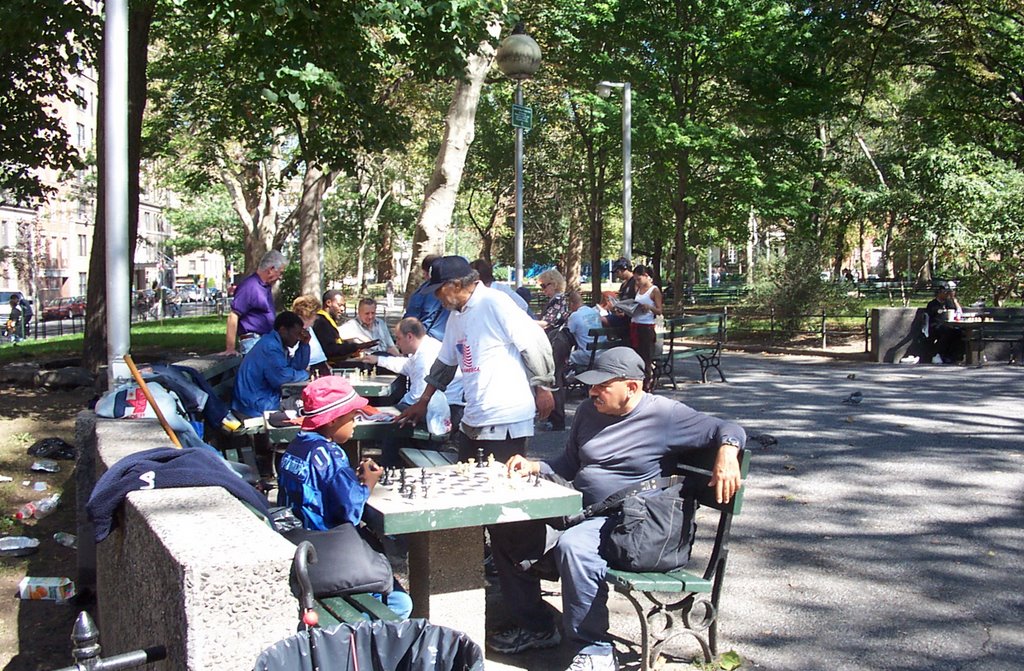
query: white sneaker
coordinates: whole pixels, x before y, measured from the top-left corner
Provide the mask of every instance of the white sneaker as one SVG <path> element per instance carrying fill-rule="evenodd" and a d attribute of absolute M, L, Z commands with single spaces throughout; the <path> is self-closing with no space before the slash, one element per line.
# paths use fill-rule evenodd
<path fill-rule="evenodd" d="M 940 354 L 935 354 L 931 361 L 932 364 L 943 364 L 944 362 Z"/>
<path fill-rule="evenodd" d="M 618 667 L 615 658 L 614 653 L 606 655 L 592 655 L 581 653 L 575 656 L 570 666 L 565 671 L 618 671 Z"/>

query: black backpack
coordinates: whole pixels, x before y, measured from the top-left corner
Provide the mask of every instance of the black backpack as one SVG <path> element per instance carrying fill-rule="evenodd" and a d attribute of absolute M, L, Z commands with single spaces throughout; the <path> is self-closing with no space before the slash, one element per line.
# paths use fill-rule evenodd
<path fill-rule="evenodd" d="M 23 297 L 19 301 L 19 306 L 22 310 L 23 318 L 24 323 L 27 324 L 32 318 L 34 313 L 32 307 L 31 303 Z"/>

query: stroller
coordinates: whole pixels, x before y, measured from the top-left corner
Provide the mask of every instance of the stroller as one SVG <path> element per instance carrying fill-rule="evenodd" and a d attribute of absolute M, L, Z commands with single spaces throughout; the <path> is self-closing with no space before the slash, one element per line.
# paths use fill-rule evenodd
<path fill-rule="evenodd" d="M 306 565 L 316 562 L 316 551 L 308 541 L 304 541 L 297 547 L 293 562 L 293 570 L 299 589 L 301 621 L 298 633 L 264 650 L 257 659 L 254 667 L 255 671 L 350 671 L 483 671 L 483 653 L 479 646 L 462 633 L 418 619 L 393 622 L 367 621 L 356 624 L 342 624 L 327 630 L 319 628 L 314 596 Z"/>

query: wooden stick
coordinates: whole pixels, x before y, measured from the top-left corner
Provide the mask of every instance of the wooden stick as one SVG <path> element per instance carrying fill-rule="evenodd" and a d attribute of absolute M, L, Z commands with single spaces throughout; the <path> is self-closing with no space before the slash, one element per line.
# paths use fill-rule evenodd
<path fill-rule="evenodd" d="M 161 425 L 176 448 L 180 449 L 182 446 L 175 433 L 168 423 L 161 410 L 131 357 L 129 354 L 125 354 L 123 358 L 130 370 L 135 381 L 139 386 L 148 402 L 153 409 Z"/>

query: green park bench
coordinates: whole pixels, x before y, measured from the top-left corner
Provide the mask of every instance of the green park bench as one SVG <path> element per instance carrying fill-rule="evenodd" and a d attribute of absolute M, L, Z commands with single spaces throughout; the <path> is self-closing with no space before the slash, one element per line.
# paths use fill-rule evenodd
<path fill-rule="evenodd" d="M 1014 315 L 990 320 L 986 319 L 970 332 L 970 338 L 969 347 L 977 351 L 973 359 L 980 366 L 984 361 L 983 355 L 985 347 L 989 343 L 1003 342 L 1010 343 L 1010 351 L 1009 360 L 1024 363 L 1024 316 L 1018 315 Z M 1019 356 L 1015 357 L 1018 343 L 1021 345 L 1021 351 Z"/>
<path fill-rule="evenodd" d="M 593 339 L 586 348 L 590 355 L 588 362 L 585 366 L 571 365 L 569 369 L 573 375 L 566 383 L 567 391 L 576 388 L 582 388 L 586 386 L 575 380 L 575 375 L 593 368 L 596 359 L 599 353 L 615 347 L 624 346 L 629 346 L 628 335 L 628 327 L 604 327 L 590 329 L 587 334 Z"/>
<path fill-rule="evenodd" d="M 355 624 L 367 620 L 398 621 L 400 617 L 370 594 L 356 594 L 315 599 L 315 609 L 319 617 L 319 623 L 321 627 L 328 627 L 342 623 Z"/>
<path fill-rule="evenodd" d="M 675 366 L 677 361 L 695 357 L 700 364 L 701 374 L 701 381 L 706 383 L 708 370 L 713 368 L 718 371 L 722 382 L 727 380 L 720 367 L 722 346 L 726 338 L 727 315 L 723 312 L 703 315 L 686 315 L 666 320 L 667 331 L 664 336 L 663 352 L 655 357 L 654 364 L 655 387 L 662 376 L 667 376 L 671 382 L 673 389 L 677 389 L 675 377 Z M 700 343 L 694 345 L 694 339 L 701 339 Z"/>
<path fill-rule="evenodd" d="M 427 468 L 450 465 L 456 463 L 458 460 L 457 454 L 453 452 L 448 452 L 432 449 L 426 449 L 406 447 L 399 449 L 399 454 L 403 461 L 410 466 L 418 468 Z"/>
<path fill-rule="evenodd" d="M 648 671 L 655 668 L 664 646 L 678 637 L 688 635 L 697 640 L 708 665 L 718 653 L 717 633 L 720 616 L 720 602 L 726 570 L 732 520 L 741 510 L 750 458 L 749 450 L 742 450 L 739 456 L 744 485 L 728 504 L 719 504 L 715 499 L 715 489 L 707 487 L 717 450 L 691 451 L 681 456 L 674 474 L 695 479 L 698 506 L 712 512 L 712 518 L 717 517 L 713 542 L 703 566 L 658 573 L 649 572 L 641 573 L 609 569 L 605 580 L 632 604 L 641 622 L 641 670 Z M 703 545 L 705 540 L 699 533 L 694 546 Z M 701 551 L 693 556 L 705 557 Z"/>

